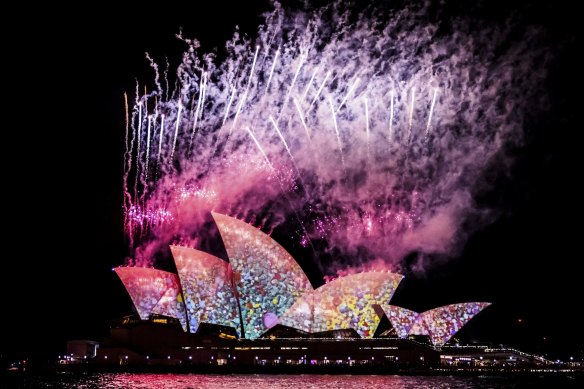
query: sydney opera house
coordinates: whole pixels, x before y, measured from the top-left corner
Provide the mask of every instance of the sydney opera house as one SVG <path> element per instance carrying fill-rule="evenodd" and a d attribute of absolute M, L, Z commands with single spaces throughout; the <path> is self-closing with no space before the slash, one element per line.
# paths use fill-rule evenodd
<path fill-rule="evenodd" d="M 129 316 L 112 325 L 110 336 L 99 350 L 97 357 L 106 362 L 123 364 L 159 362 L 181 364 L 296 364 L 364 363 L 411 362 L 437 363 L 455 334 L 470 320 L 490 303 L 472 302 L 444 306 L 420 313 L 390 304 L 391 299 L 403 276 L 389 272 L 363 272 L 338 278 L 314 289 L 305 273 L 291 255 L 275 241 L 257 228 L 235 218 L 213 213 L 230 262 L 189 247 L 170 246 L 177 272 L 173 273 L 152 268 L 120 267 L 114 269 L 125 287 L 136 309 L 138 317 Z"/>

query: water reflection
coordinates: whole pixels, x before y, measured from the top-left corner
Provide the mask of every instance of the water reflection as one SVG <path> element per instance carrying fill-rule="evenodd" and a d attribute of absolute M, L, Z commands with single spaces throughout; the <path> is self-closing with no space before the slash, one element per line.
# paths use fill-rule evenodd
<path fill-rule="evenodd" d="M 465 377 L 443 376 L 370 376 L 332 375 L 209 375 L 183 374 L 80 374 L 62 373 L 64 374 L 10 376 L 0 377 L 0 388 L 70 388 L 97 389 L 108 388 L 121 389 L 132 388 L 145 389 L 246 388 L 255 389 L 266 388 L 270 389 L 283 388 L 291 389 L 334 388 L 338 389 L 351 388 L 375 389 L 380 388 L 419 388 L 423 389 L 446 388 L 505 388 L 544 387 L 581 387 L 582 382 L 568 377 Z"/>

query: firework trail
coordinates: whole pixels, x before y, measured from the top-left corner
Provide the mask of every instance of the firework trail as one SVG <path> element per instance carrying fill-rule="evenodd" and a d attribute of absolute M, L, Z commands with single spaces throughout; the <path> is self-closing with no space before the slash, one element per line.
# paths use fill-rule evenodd
<path fill-rule="evenodd" d="M 275 53 L 275 54 L 270 72 L 267 83 L 266 84 L 266 94 L 268 91 L 269 86 L 273 75 L 275 67 L 276 66 L 279 54 L 279 48 L 278 48 Z"/>
<path fill-rule="evenodd" d="M 259 51 L 259 46 L 256 46 L 256 50 L 254 55 L 252 64 L 245 89 L 239 104 L 234 118 L 230 130 L 230 135 L 237 123 L 237 120 L 245 102 L 248 94 L 250 85 L 252 80 L 253 74 Z"/>
<path fill-rule="evenodd" d="M 428 119 L 426 127 L 426 135 L 427 135 L 430 129 L 432 117 L 434 109 L 436 98 L 438 90 L 436 89 L 434 89 L 432 100 L 428 116 Z"/>
<path fill-rule="evenodd" d="M 394 93 L 393 89 L 390 93 L 390 107 L 389 126 L 389 133 L 388 140 L 391 145 L 393 134 L 393 130 L 394 110 Z"/>
<path fill-rule="evenodd" d="M 306 247 L 317 239 L 320 243 L 316 258 L 328 253 L 353 264 L 379 260 L 396 267 L 409 252 L 434 253 L 448 252 L 465 239 L 460 224 L 479 211 L 473 201 L 473 189 L 504 144 L 522 142 L 522 114 L 533 107 L 533 96 L 545 73 L 534 67 L 534 54 L 528 49 L 532 32 L 512 42 L 505 27 L 470 28 L 469 22 L 448 19 L 448 34 L 427 16 L 429 5 L 398 10 L 370 8 L 357 14 L 338 3 L 317 11 L 289 13 L 276 3 L 254 40 L 236 34 L 226 45 L 225 59 L 218 63 L 215 56 L 198 52 L 198 42 L 182 38 L 187 48 L 177 72 L 176 89 L 169 90 L 166 72 L 164 86 L 158 81 L 158 66 L 151 60 L 155 73 L 155 90 L 137 96 L 125 141 L 124 196 L 126 231 L 136 263 L 148 264 L 159 249 L 172 242 L 202 242 L 211 209 L 248 220 L 259 220 L 267 230 L 286 225 L 294 241 Z M 157 147 L 157 156 L 150 152 L 150 147 Z M 330 264 L 322 263 L 325 272 Z"/>
<path fill-rule="evenodd" d="M 162 149 L 164 134 L 164 126 L 165 116 L 163 113 L 161 116 L 160 130 L 159 141 L 158 149 L 157 162 L 157 169 L 158 169 L 161 162 Z"/>
<path fill-rule="evenodd" d="M 306 124 L 302 110 L 299 103 L 297 99 L 294 99 L 293 101 L 298 113 L 298 116 L 301 122 L 306 134 L 307 141 L 310 142 L 310 132 Z"/>

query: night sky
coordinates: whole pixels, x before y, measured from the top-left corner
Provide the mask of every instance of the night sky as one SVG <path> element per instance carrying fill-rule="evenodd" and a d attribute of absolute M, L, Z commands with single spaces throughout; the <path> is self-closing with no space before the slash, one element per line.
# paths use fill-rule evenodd
<path fill-rule="evenodd" d="M 22 18 L 23 31 L 13 31 L 15 71 L 5 74 L 16 87 L 14 109 L 7 113 L 16 119 L 3 143 L 9 157 L 5 157 L 5 185 L 8 237 L 4 239 L 2 297 L 2 331 L 0 335 L 0 354 L 27 352 L 56 354 L 64 349 L 67 339 L 84 338 L 100 339 L 106 333 L 108 321 L 133 312 L 131 301 L 111 267 L 122 265 L 127 252 L 123 236 L 122 187 L 124 91 L 133 91 L 136 79 L 149 81 L 153 78 L 144 52 L 163 62 L 165 55 L 175 67 L 185 46 L 174 37 L 182 25 L 185 35 L 199 39 L 205 52 L 221 45 L 232 35 L 235 25 L 253 35 L 269 2 L 255 2 L 253 6 L 214 0 L 200 10 L 194 0 L 190 6 L 161 5 L 156 8 L 127 11 L 111 8 L 66 9 L 76 17 L 65 17 L 65 9 L 54 8 L 38 11 L 52 14 L 41 21 Z M 477 193 L 479 203 L 500 209 L 496 220 L 472 235 L 461 253 L 432 259 L 435 265 L 423 273 L 407 274 L 391 303 L 420 311 L 446 304 L 467 301 L 489 301 L 494 304 L 460 333 L 462 339 L 490 341 L 560 357 L 583 356 L 584 341 L 579 320 L 583 297 L 581 282 L 584 267 L 580 253 L 582 209 L 579 190 L 580 167 L 577 116 L 581 111 L 577 72 L 576 11 L 557 2 L 540 5 L 535 2 L 490 1 L 474 5 L 448 1 L 446 14 L 496 23 L 514 13 L 524 24 L 545 30 L 543 45 L 556 48 L 545 87 L 550 102 L 548 111 L 526 121 L 526 143 L 510 151 L 517 158 L 506 171 L 487 172 L 482 179 L 495 183 L 493 189 Z M 294 254 L 294 250 L 275 233 L 274 237 Z M 405 263 L 415 262 L 415 253 Z"/>

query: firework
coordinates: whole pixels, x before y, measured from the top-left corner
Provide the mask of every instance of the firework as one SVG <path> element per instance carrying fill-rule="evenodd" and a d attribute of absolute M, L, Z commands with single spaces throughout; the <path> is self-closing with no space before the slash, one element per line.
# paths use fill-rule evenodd
<path fill-rule="evenodd" d="M 147 263 L 158 248 L 177 241 L 184 243 L 199 236 L 212 210 L 230 214 L 270 230 L 286 223 L 294 241 L 308 248 L 314 240 L 326 241 L 325 249 L 339 258 L 351 258 L 360 263 L 380 258 L 395 266 L 409 251 L 439 252 L 451 249 L 462 221 L 475 210 L 471 193 L 479 177 L 503 144 L 521 140 L 521 115 L 529 100 L 532 84 L 541 75 L 530 68 L 530 56 L 523 46 L 507 45 L 511 48 L 495 57 L 491 50 L 507 39 L 505 30 L 474 31 L 460 21 L 451 21 L 450 35 L 439 31 L 439 24 L 427 22 L 427 7 L 352 14 L 336 5 L 299 17 L 288 14 L 277 5 L 253 40 L 236 35 L 227 43 L 224 61 L 198 51 L 198 42 L 182 37 L 187 47 L 174 82 L 160 82 L 156 64 L 155 89 L 145 94 L 137 91 L 126 139 L 124 182 L 125 226 L 134 259 Z M 172 91 L 160 85 L 177 85 Z"/>

